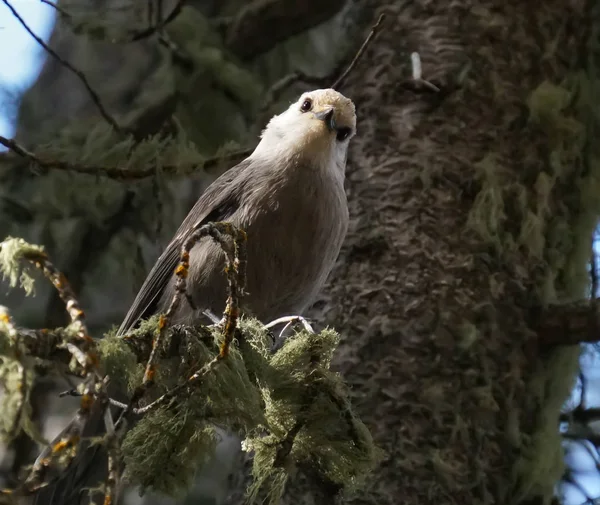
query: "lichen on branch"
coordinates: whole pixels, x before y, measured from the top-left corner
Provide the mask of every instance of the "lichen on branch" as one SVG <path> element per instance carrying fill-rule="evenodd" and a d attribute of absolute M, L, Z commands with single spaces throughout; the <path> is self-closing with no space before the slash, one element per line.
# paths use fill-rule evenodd
<path fill-rule="evenodd" d="M 91 384 L 85 380 L 80 390 L 72 392 L 105 411 L 109 402 L 119 403 L 105 397 L 99 385 L 108 381 L 131 398 L 127 408 L 136 419 L 132 427 L 119 429 L 119 420 L 106 424 L 114 427 L 98 443 L 105 445 L 113 469 L 125 465 L 127 480 L 132 484 L 173 496 L 185 494 L 198 468 L 212 456 L 218 439 L 215 426 L 237 433 L 244 439 L 244 450 L 254 451 L 254 483 L 248 492 L 251 499 L 268 495 L 270 504 L 277 503 L 290 476 L 305 466 L 315 469 L 319 477 L 341 492 L 357 489 L 383 455 L 374 445 L 368 429 L 353 413 L 349 399 L 349 391 L 339 375 L 330 370 L 331 359 L 339 342 L 339 334 L 328 328 L 317 334 L 306 328 L 293 333 L 276 352 L 269 329 L 252 317 L 236 317 L 232 336 L 227 334 L 227 326 L 168 326 L 163 339 L 156 338 L 164 331 L 165 315 L 155 315 L 124 337 L 117 337 L 112 331 L 94 344 L 101 381 Z M 3 311 L 0 326 L 0 379 L 9 399 L 12 407 L 4 410 L 1 426 L 9 426 L 4 432 L 18 433 L 23 429 L 30 436 L 36 436 L 28 419 L 27 392 L 35 377 L 35 367 L 23 364 L 42 360 L 51 370 L 81 374 L 86 361 L 76 360 L 75 335 L 66 329 L 46 330 L 19 329 Z M 29 494 L 51 482 L 58 470 L 65 471 L 82 448 L 77 432 L 69 433 L 37 460 L 29 477 L 18 489 L 5 492 Z M 3 243 L 1 263 L 4 275 L 17 280 L 23 274 L 19 259 L 29 248 L 38 255 L 42 250 L 19 239 L 11 239 Z M 151 355 L 155 363 L 152 383 L 133 401 L 142 384 Z M 237 273 L 243 270 L 238 250 L 231 263 L 231 271 Z M 115 487 L 109 476 L 107 483 L 95 483 L 107 493 Z M 231 294 L 227 311 L 234 309 Z M 17 429 L 11 429 L 18 419 Z"/>

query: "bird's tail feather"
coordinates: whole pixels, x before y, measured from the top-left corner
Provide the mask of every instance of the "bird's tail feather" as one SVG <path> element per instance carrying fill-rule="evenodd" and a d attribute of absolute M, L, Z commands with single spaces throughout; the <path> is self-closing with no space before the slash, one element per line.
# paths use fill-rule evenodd
<path fill-rule="evenodd" d="M 105 446 L 97 441 L 105 434 L 104 417 L 104 406 L 98 406 L 85 421 L 81 427 L 81 420 L 76 417 L 67 426 L 52 442 L 48 448 L 37 459 L 34 467 L 50 456 L 54 448 L 73 433 L 79 433 L 74 457 L 63 471 L 51 475 L 52 469 L 48 469 L 48 474 L 44 480 L 45 485 L 35 492 L 33 505 L 67 505 L 100 504 L 104 503 L 104 494 L 100 491 L 93 493 L 90 497 L 90 490 L 100 489 L 107 479 L 107 454 Z"/>

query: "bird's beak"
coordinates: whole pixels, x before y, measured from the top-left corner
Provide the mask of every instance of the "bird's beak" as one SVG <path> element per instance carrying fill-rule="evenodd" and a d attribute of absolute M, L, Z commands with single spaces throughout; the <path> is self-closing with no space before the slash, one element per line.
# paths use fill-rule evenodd
<path fill-rule="evenodd" d="M 316 119 L 324 121 L 327 127 L 330 131 L 334 131 L 336 128 L 336 124 L 334 118 L 334 108 L 329 108 L 322 111 L 315 113 L 314 115 Z"/>

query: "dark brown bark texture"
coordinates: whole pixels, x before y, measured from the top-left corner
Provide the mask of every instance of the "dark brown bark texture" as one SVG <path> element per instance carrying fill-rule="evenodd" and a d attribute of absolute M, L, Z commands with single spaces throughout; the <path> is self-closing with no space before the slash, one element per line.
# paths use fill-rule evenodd
<path fill-rule="evenodd" d="M 379 470 L 369 478 L 366 492 L 347 500 L 352 503 L 485 504 L 541 503 L 550 497 L 562 471 L 562 453 L 557 432 L 558 414 L 577 366 L 578 349 L 545 350 L 536 344 L 535 316 L 546 303 L 584 295 L 585 269 L 597 207 L 592 194 L 598 190 L 598 173 L 586 134 L 591 135 L 584 96 L 595 86 L 589 74 L 591 23 L 595 12 L 583 1 L 552 1 L 541 4 L 504 0 L 443 2 L 424 0 L 393 3 L 385 30 L 353 73 L 345 93 L 356 102 L 359 116 L 358 135 L 352 146 L 347 177 L 352 223 L 347 242 L 322 300 L 311 314 L 345 336 L 337 356 L 337 366 L 354 390 L 354 404 L 387 455 Z M 423 76 L 443 89 L 441 95 L 414 95 L 398 85 L 410 74 L 409 53 L 417 50 L 423 62 Z M 314 485 L 303 496 L 300 487 L 290 490 L 288 503 L 313 503 Z"/>

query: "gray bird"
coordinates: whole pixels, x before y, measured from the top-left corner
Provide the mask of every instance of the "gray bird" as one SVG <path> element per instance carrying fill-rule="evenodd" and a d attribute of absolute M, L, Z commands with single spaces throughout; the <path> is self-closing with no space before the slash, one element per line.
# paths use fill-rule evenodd
<path fill-rule="evenodd" d="M 262 133 L 260 143 L 248 158 L 219 177 L 199 198 L 150 272 L 121 325 L 118 334 L 124 335 L 141 320 L 167 309 L 176 290 L 174 271 L 179 261 L 182 243 L 197 229 L 208 222 L 228 221 L 247 232 L 247 294 L 243 306 L 264 323 L 286 315 L 301 315 L 321 289 L 334 265 L 346 233 L 349 219 L 344 183 L 348 144 L 356 131 L 356 116 L 353 102 L 333 89 L 323 89 L 305 93 L 283 113 L 272 118 Z M 195 307 L 183 301 L 171 320 L 172 324 L 196 324 L 203 320 L 203 311 L 222 312 L 226 298 L 226 279 L 224 273 L 224 253 L 209 237 L 198 242 L 191 250 L 187 288 Z M 42 493 L 45 497 L 37 502 L 49 505 L 79 504 L 78 494 L 73 486 L 82 479 L 72 477 L 51 492 Z M 90 487 L 98 482 L 85 482 Z"/>
<path fill-rule="evenodd" d="M 343 184 L 349 139 L 354 135 L 356 126 L 355 108 L 353 102 L 331 88 L 306 93 L 282 114 L 274 117 L 268 124 L 255 151 L 245 160 L 218 178 L 198 200 L 149 274 L 119 329 L 119 334 L 124 334 L 139 321 L 159 311 L 165 311 L 173 297 L 176 279 L 173 274 L 179 260 L 182 244 L 199 227 L 211 221 L 228 221 L 246 231 L 248 264 L 246 307 L 261 321 L 266 322 L 280 316 L 301 314 L 321 289 L 336 260 L 348 227 L 348 208 Z M 226 295 L 226 282 L 223 272 L 224 254 L 213 240 L 206 237 L 191 250 L 188 289 L 197 310 L 193 310 L 189 304 L 182 302 L 172 322 L 194 324 L 202 318 L 202 311 L 222 312 Z"/>

